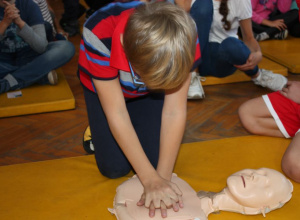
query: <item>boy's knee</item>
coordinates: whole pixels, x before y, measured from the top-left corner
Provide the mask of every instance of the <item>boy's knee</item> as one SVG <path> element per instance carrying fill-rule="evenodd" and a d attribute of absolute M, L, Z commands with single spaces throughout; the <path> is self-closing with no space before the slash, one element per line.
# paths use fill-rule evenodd
<path fill-rule="evenodd" d="M 98 163 L 98 168 L 101 174 L 106 177 L 112 179 L 114 179 L 122 177 L 128 174 L 131 170 L 131 168 L 126 166 L 122 167 L 119 167 L 103 166 Z"/>
<path fill-rule="evenodd" d="M 282 168 L 282 170 L 285 174 L 287 176 L 293 180 L 294 181 L 300 183 L 300 161 L 298 160 L 293 159 L 291 156 L 287 155 L 285 155 L 282 160 L 281 166 Z"/>

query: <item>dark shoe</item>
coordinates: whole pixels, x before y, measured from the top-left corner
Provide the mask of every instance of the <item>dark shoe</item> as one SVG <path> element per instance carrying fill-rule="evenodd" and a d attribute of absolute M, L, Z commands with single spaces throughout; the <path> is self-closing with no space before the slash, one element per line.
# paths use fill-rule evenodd
<path fill-rule="evenodd" d="M 8 81 L 4 79 L 0 79 L 0 94 L 10 91 L 10 87 Z"/>
<path fill-rule="evenodd" d="M 84 133 L 83 142 L 83 147 L 85 151 L 89 154 L 94 154 L 94 146 L 92 142 L 91 132 L 90 131 L 90 127 L 88 126 L 85 131 Z"/>
<path fill-rule="evenodd" d="M 79 28 L 79 22 L 77 20 L 73 21 L 64 21 L 62 18 L 60 21 L 60 24 L 64 31 L 68 33 L 69 35 L 69 37 L 75 36 L 76 34 L 80 33 Z"/>
<path fill-rule="evenodd" d="M 288 30 L 286 29 L 274 35 L 273 39 L 283 40 L 287 38 L 288 34 Z"/>

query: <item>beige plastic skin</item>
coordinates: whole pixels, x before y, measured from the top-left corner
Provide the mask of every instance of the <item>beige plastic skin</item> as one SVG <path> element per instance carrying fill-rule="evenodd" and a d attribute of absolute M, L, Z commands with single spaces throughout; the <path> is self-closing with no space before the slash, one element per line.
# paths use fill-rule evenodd
<path fill-rule="evenodd" d="M 267 168 L 256 169 L 248 169 L 242 170 L 233 174 L 227 178 L 227 186 L 220 193 L 214 193 L 201 191 L 197 193 L 183 180 L 173 173 L 172 181 L 180 188 L 183 193 L 183 201 L 185 205 L 179 212 L 175 212 L 171 209 L 168 209 L 168 218 L 162 218 L 158 210 L 154 218 L 150 218 L 148 209 L 136 205 L 143 191 L 143 188 L 139 180 L 136 176 L 124 182 L 117 188 L 117 192 L 114 203 L 114 209 L 110 210 L 116 216 L 118 220 L 160 220 L 164 219 L 179 220 L 206 220 L 209 214 L 221 210 L 235 212 L 248 215 L 262 214 L 264 215 L 272 210 L 280 208 L 291 199 L 293 189 L 293 185 L 284 175 L 277 171 Z"/>
<path fill-rule="evenodd" d="M 122 183 L 117 189 L 117 193 L 114 202 L 114 208 L 112 211 L 116 216 L 118 220 L 161 220 L 167 218 L 162 218 L 159 210 L 156 211 L 155 217 L 151 218 L 149 216 L 149 209 L 147 209 L 143 206 L 140 207 L 136 205 L 139 200 L 141 195 L 143 192 L 143 187 L 136 175 L 135 176 L 130 179 Z M 183 191 L 184 195 L 183 199 L 184 207 L 179 212 L 175 212 L 171 209 L 168 209 L 168 219 L 173 220 L 205 220 L 207 219 L 205 214 L 201 208 L 201 202 L 197 196 L 197 192 L 192 189 L 190 185 L 180 178 L 174 173 L 171 180 Z"/>
<path fill-rule="evenodd" d="M 202 207 L 207 215 L 218 210 L 236 212 L 248 215 L 261 214 L 265 215 L 267 213 L 273 210 L 280 208 L 291 199 L 293 188 L 292 183 L 281 173 L 275 170 L 267 168 L 261 168 L 256 170 L 252 169 L 246 169 L 235 173 L 228 177 L 227 182 L 227 187 L 223 189 L 220 193 L 217 193 L 210 198 L 202 198 Z"/>

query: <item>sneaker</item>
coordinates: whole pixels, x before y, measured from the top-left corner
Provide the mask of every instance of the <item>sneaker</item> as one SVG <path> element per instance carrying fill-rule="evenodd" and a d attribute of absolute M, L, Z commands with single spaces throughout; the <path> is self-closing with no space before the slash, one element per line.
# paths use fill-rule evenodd
<path fill-rule="evenodd" d="M 286 29 L 274 35 L 273 38 L 274 39 L 282 40 L 287 38 L 288 34 L 288 30 Z"/>
<path fill-rule="evenodd" d="M 265 32 L 260 33 L 258 34 L 254 33 L 254 38 L 258 41 L 262 41 L 266 40 L 270 38 L 268 34 Z"/>
<path fill-rule="evenodd" d="M 88 126 L 85 131 L 84 133 L 83 142 L 83 147 L 85 151 L 89 154 L 93 154 L 94 152 L 94 145 L 93 145 L 91 136 L 90 127 Z"/>
<path fill-rule="evenodd" d="M 288 80 L 287 79 L 287 78 L 280 74 L 276 74 L 271 71 L 263 69 L 259 69 L 259 75 L 257 78 L 253 79 L 254 84 L 259 85 L 263 87 L 266 87 L 274 91 L 277 91 L 282 90 L 282 89 L 286 84 Z"/>
<path fill-rule="evenodd" d="M 56 85 L 58 82 L 58 78 L 57 74 L 55 70 L 53 70 L 49 72 L 47 76 L 49 83 L 49 84 L 54 85 Z"/>
<path fill-rule="evenodd" d="M 188 94 L 188 99 L 203 99 L 205 96 L 205 94 L 202 86 L 200 80 L 201 82 L 201 78 L 196 72 L 192 72 L 191 82 L 189 87 Z"/>

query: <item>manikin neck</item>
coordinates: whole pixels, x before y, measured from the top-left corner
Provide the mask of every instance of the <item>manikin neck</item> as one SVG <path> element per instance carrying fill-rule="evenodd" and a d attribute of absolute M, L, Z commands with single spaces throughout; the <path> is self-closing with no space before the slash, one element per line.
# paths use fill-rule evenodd
<path fill-rule="evenodd" d="M 253 208 L 245 207 L 236 202 L 232 197 L 229 191 L 228 192 L 228 188 L 224 188 L 221 192 L 215 194 L 209 197 L 206 197 L 200 198 L 202 207 L 207 217 L 210 213 L 221 211 L 226 211 L 239 213 L 244 214 L 250 214 L 250 215 L 254 214 L 258 214 L 262 213 L 262 212 L 261 208 Z"/>

